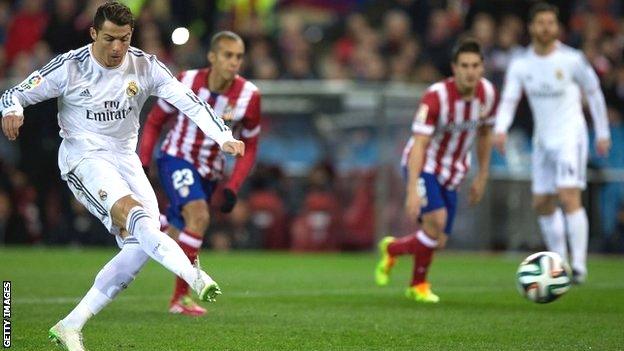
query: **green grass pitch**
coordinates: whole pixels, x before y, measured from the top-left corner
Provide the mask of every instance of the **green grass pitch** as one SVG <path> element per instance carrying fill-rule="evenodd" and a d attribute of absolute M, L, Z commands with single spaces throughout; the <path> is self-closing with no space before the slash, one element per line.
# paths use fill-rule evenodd
<path fill-rule="evenodd" d="M 377 258 L 373 253 L 358 254 L 224 253 L 202 252 L 202 265 L 221 285 L 223 293 L 215 304 L 208 304 L 209 314 L 201 319 L 170 315 L 166 311 L 173 282 L 172 275 L 153 261 L 149 262 L 133 284 L 110 305 L 88 323 L 84 330 L 85 345 L 90 350 L 382 350 L 624 350 L 624 258 L 596 256 L 590 258 L 590 277 L 586 285 L 575 287 L 560 299 L 550 304 L 538 305 L 521 298 L 515 290 L 514 278 L 517 265 L 525 255 L 508 255 L 444 252 L 437 255 L 430 276 L 434 291 L 442 298 L 438 305 L 417 304 L 402 297 L 410 275 L 411 258 L 402 256 L 396 267 L 389 286 L 380 288 L 373 285 L 373 269 Z M 12 350 L 56 350 L 47 339 L 47 330 L 69 312 L 90 286 L 96 273 L 115 252 L 111 249 L 0 248 L 0 279 L 12 281 Z"/>

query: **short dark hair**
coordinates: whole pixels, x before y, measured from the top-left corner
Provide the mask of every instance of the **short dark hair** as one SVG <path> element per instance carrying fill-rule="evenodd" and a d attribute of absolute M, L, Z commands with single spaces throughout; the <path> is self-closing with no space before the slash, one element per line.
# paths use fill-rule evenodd
<path fill-rule="evenodd" d="M 212 52 L 217 52 L 219 43 L 220 41 L 225 39 L 243 42 L 242 38 L 237 34 L 231 31 L 220 31 L 212 36 L 210 43 L 210 49 L 208 49 Z"/>
<path fill-rule="evenodd" d="M 104 4 L 98 7 L 93 22 L 93 26 L 97 32 L 102 29 L 103 23 L 107 20 L 119 26 L 131 25 L 129 26 L 134 30 L 134 18 L 132 14 L 130 9 L 125 5 L 117 1 L 109 1 Z"/>
<path fill-rule="evenodd" d="M 481 57 L 482 61 L 484 57 L 481 48 L 481 46 L 477 40 L 471 37 L 467 37 L 460 40 L 454 47 L 452 53 L 452 63 L 456 63 L 460 54 L 465 53 L 473 53 L 477 54 Z"/>
<path fill-rule="evenodd" d="M 554 13 L 557 18 L 559 15 L 559 10 L 557 6 L 544 2 L 538 2 L 531 7 L 529 11 L 529 18 L 528 16 L 529 23 L 533 22 L 533 21 L 538 14 L 544 12 L 550 12 Z"/>

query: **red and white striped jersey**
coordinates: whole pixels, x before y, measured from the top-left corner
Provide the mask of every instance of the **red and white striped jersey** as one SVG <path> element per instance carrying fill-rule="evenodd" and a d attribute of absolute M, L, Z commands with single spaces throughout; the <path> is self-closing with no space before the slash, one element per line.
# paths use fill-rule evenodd
<path fill-rule="evenodd" d="M 430 135 L 432 139 L 426 149 L 422 172 L 429 173 L 435 175 L 440 184 L 449 189 L 454 189 L 460 184 L 470 167 L 470 152 L 478 127 L 482 125 L 493 125 L 497 103 L 497 93 L 492 83 L 483 77 L 478 85 L 475 96 L 470 100 L 463 100 L 452 77 L 429 86 L 422 98 L 412 124 L 412 133 Z M 411 136 L 404 149 L 401 164 L 406 167 L 409 154 L 415 140 Z"/>
<path fill-rule="evenodd" d="M 207 79 L 210 68 L 184 71 L 177 77 L 181 82 L 192 89 L 201 100 L 207 102 L 230 126 L 234 134 L 244 141 L 246 146 L 245 156 L 237 159 L 232 176 L 226 186 L 237 191 L 255 161 L 257 142 L 260 131 L 260 93 L 258 88 L 252 83 L 237 75 L 227 92 L 221 94 L 211 93 L 207 86 Z M 223 176 L 225 157 L 216 142 L 208 137 L 199 129 L 195 123 L 182 113 L 160 98 L 148 116 L 141 142 L 139 153 L 143 165 L 149 165 L 154 145 L 168 117 L 176 116 L 176 122 L 166 135 L 160 150 L 166 154 L 183 159 L 194 165 L 200 175 L 206 179 L 213 180 L 219 180 Z"/>

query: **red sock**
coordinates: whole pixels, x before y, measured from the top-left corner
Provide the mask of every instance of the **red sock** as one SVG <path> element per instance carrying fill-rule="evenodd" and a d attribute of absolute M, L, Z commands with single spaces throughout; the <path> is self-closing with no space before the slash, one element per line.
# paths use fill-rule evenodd
<path fill-rule="evenodd" d="M 388 254 L 392 256 L 396 256 L 408 254 L 415 254 L 417 250 L 418 240 L 415 233 L 399 238 L 395 239 L 394 241 L 389 244 L 387 248 Z"/>
<path fill-rule="evenodd" d="M 411 285 L 414 286 L 426 281 L 428 270 L 432 260 L 434 251 L 437 245 L 437 241 L 426 235 L 424 231 L 420 230 L 413 236 L 416 238 L 415 251 L 413 275 Z"/>
<path fill-rule="evenodd" d="M 194 263 L 197 257 L 199 250 L 201 247 L 203 238 L 199 235 L 195 233 L 191 232 L 187 229 L 184 229 L 179 235 L 178 239 L 178 243 L 186 255 L 189 259 L 191 263 Z M 174 294 L 172 298 L 172 302 L 177 300 L 181 297 L 188 294 L 189 285 L 180 277 L 176 277 L 176 280 Z"/>

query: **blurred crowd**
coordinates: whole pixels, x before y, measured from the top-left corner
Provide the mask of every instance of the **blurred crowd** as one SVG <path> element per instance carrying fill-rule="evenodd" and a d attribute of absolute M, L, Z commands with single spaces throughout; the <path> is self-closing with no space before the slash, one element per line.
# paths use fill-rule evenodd
<path fill-rule="evenodd" d="M 508 62 L 528 43 L 525 18 L 532 1 L 526 0 L 224 0 L 126 0 L 138 19 L 132 45 L 157 56 L 175 71 L 206 65 L 206 53 L 210 37 L 217 30 L 228 29 L 238 32 L 246 41 L 247 57 L 242 74 L 252 80 L 300 79 L 346 80 L 382 82 L 430 83 L 450 74 L 450 50 L 457 39 L 464 35 L 473 35 L 482 43 L 486 58 L 486 74 L 500 89 Z M 375 230 L 372 185 L 377 170 L 367 169 L 359 173 L 356 182 L 348 175 L 336 173 L 330 161 L 309 166 L 309 176 L 296 180 L 285 177 L 278 165 L 259 165 L 233 215 L 228 217 L 215 216 L 209 245 L 220 248 L 253 247 L 307 249 L 358 249 L 371 247 Z M 0 242 L 101 243 L 113 242 L 98 222 L 76 204 L 57 175 L 56 152 L 58 141 L 54 101 L 28 108 L 29 117 L 16 144 L 0 137 Z M 60 53 L 79 47 L 89 42 L 88 30 L 95 10 L 103 0 L 0 0 L 0 87 L 5 88 L 16 83 Z M 560 6 L 564 42 L 583 51 L 599 75 L 607 100 L 614 144 L 613 152 L 606 158 L 592 157 L 591 167 L 624 169 L 624 127 L 621 122 L 624 109 L 624 4 L 618 0 L 560 0 L 550 2 Z M 624 213 L 621 196 L 603 196 L 604 206 L 613 213 L 603 230 L 605 234 L 624 237 Z M 176 27 L 187 27 L 192 35 L 184 45 L 173 45 L 170 34 Z M 530 119 L 517 119 L 516 128 L 525 135 L 530 135 Z M 624 194 L 619 182 L 604 194 Z"/>

